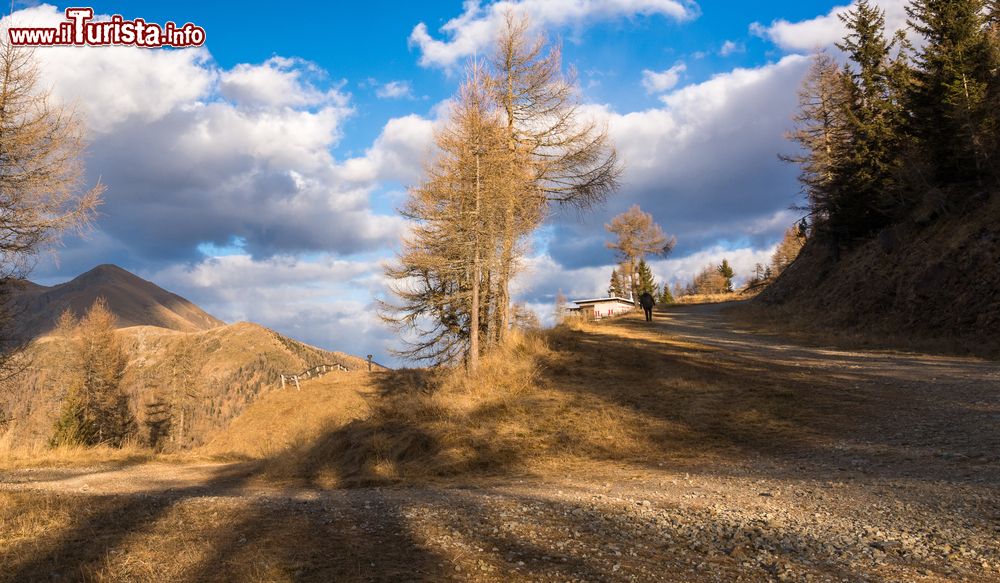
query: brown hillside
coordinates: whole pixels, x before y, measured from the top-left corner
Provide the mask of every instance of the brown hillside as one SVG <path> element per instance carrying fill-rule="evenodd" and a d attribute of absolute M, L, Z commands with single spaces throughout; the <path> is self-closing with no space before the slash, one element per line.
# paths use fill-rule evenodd
<path fill-rule="evenodd" d="M 846 334 L 872 342 L 879 339 L 904 346 L 994 356 L 1000 354 L 1000 267 L 1000 196 L 994 194 L 985 200 L 970 197 L 964 212 L 928 204 L 908 220 L 887 229 L 874 238 L 840 254 L 839 259 L 823 241 L 810 239 L 799 256 L 776 282 L 759 295 L 750 311 L 807 332 Z"/>
<path fill-rule="evenodd" d="M 29 283 L 15 298 L 15 311 L 18 315 L 18 330 L 23 337 L 33 338 L 54 330 L 56 318 L 67 308 L 81 316 L 99 296 L 104 298 L 117 318 L 120 327 L 139 326 L 155 326 L 183 332 L 195 332 L 223 326 L 224 322 L 212 316 L 185 298 L 165 290 L 117 266 L 107 264 L 98 266 L 68 282 L 50 287 Z"/>
<path fill-rule="evenodd" d="M 150 432 L 145 423 L 150 405 L 169 402 L 178 392 L 189 394 L 184 439 L 172 437 L 162 444 L 171 449 L 201 444 L 236 417 L 257 398 L 280 387 L 279 374 L 300 372 L 314 365 L 339 363 L 350 370 L 367 369 L 367 361 L 346 354 L 326 351 L 291 339 L 256 324 L 243 322 L 194 333 L 185 333 L 154 326 L 135 326 L 119 330 L 130 358 L 124 382 L 140 427 L 140 439 L 145 440 Z M 66 388 L 59 382 L 66 340 L 50 335 L 38 339 L 30 345 L 25 355 L 29 369 L 6 391 L 0 392 L 0 408 L 12 420 L 0 435 L 0 447 L 37 447 L 48 442 Z M 187 375 L 178 371 L 191 370 Z"/>

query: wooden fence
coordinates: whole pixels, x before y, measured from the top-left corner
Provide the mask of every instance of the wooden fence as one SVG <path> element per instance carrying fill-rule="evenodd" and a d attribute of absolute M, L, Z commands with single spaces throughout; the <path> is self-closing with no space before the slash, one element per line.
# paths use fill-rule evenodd
<path fill-rule="evenodd" d="M 349 370 L 341 364 L 337 363 L 325 364 L 317 365 L 300 373 L 294 374 L 280 374 L 281 389 L 285 389 L 287 382 L 295 385 L 296 389 L 300 389 L 300 381 L 307 380 L 313 378 L 317 378 L 330 372 L 339 371 L 345 372 Z"/>

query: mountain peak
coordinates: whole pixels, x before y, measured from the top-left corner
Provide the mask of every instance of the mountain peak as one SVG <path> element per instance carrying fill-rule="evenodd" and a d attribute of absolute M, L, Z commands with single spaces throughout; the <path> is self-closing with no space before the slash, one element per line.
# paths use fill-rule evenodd
<path fill-rule="evenodd" d="M 104 298 L 118 321 L 119 327 L 142 325 L 155 326 L 185 332 L 201 331 L 224 325 L 222 321 L 212 316 L 190 301 L 166 290 L 114 264 L 101 264 L 68 282 L 50 287 L 30 287 L 15 299 L 20 315 L 18 328 L 23 336 L 29 338 L 44 334 L 54 329 L 56 320 L 63 311 L 68 309 L 80 317 L 99 298 Z"/>
<path fill-rule="evenodd" d="M 136 277 L 134 274 L 115 264 L 106 263 L 98 265 L 90 270 L 81 275 L 108 273 L 123 274 Z"/>

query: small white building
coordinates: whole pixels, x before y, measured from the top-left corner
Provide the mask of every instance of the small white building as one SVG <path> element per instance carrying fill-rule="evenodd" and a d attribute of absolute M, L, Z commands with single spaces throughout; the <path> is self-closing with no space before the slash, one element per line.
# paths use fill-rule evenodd
<path fill-rule="evenodd" d="M 611 297 L 581 300 L 577 300 L 573 302 L 577 306 L 569 310 L 580 314 L 585 318 L 598 320 L 604 318 L 619 315 L 633 311 L 635 307 L 632 301 L 627 299 L 615 296 L 617 297 Z"/>

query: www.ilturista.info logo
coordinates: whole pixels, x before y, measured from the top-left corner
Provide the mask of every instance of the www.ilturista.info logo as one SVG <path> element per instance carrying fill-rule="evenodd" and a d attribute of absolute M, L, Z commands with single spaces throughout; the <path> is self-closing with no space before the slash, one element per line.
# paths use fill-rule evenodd
<path fill-rule="evenodd" d="M 66 21 L 59 23 L 57 27 L 9 27 L 8 32 L 11 45 L 30 47 L 55 46 L 130 46 L 148 48 L 171 47 L 196 47 L 204 44 L 206 35 L 204 29 L 191 23 L 178 26 L 171 22 L 161 25 L 147 22 L 142 19 L 126 20 L 120 15 L 114 15 L 108 20 L 93 22 L 94 12 L 92 8 L 73 7 L 65 10 Z"/>

